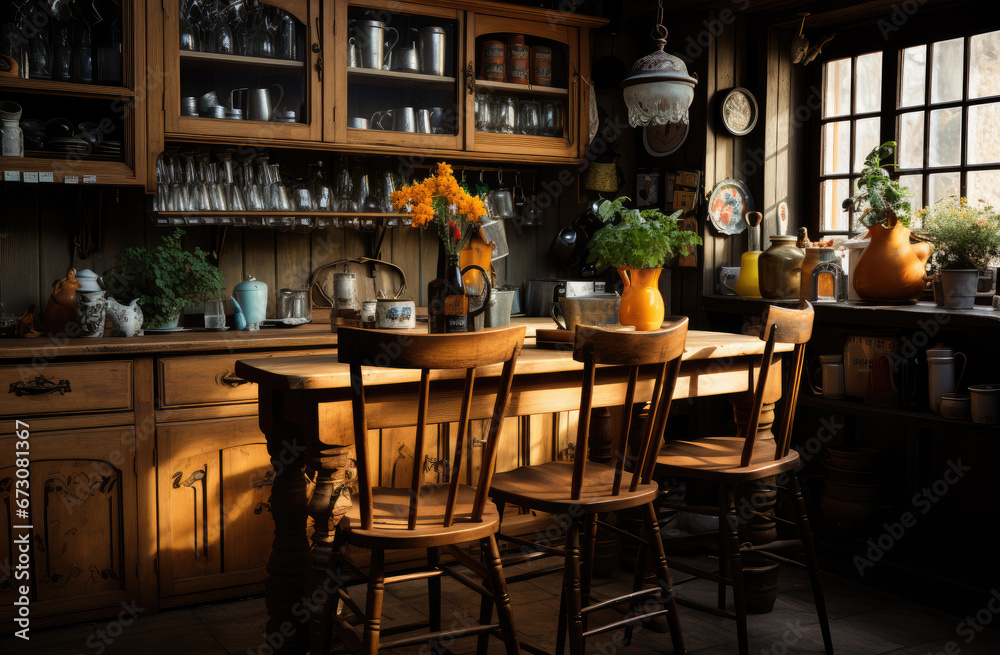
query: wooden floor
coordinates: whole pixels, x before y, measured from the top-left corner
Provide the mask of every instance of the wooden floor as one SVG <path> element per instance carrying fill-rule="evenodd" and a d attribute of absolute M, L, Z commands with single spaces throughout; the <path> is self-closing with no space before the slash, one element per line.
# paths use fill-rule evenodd
<path fill-rule="evenodd" d="M 251 598 L 238 601 L 171 610 L 140 619 L 121 630 L 105 621 L 31 633 L 30 643 L 7 636 L 0 638 L 0 654 L 33 653 L 48 655 L 74 655 L 85 653 L 152 655 L 264 655 L 270 652 L 261 639 L 266 618 L 263 598 Z M 924 655 L 951 653 L 970 655 L 1000 654 L 1000 632 L 988 628 L 980 632 L 958 627 L 963 619 L 927 608 L 911 600 L 887 595 L 832 575 L 824 576 L 836 653 L 854 655 L 882 653 Z M 773 655 L 822 652 L 822 642 L 805 574 L 789 567 L 782 567 L 777 604 L 771 614 L 749 616 L 750 652 L 754 655 Z M 553 648 L 559 579 L 551 576 L 513 585 L 510 589 L 518 627 L 525 638 L 549 648 Z M 688 651 L 694 655 L 736 654 L 735 623 L 681 608 L 681 622 Z M 383 623 L 418 621 L 424 614 L 426 582 L 397 584 L 387 589 Z M 639 629 L 631 646 L 619 650 L 614 633 L 597 636 L 588 643 L 588 653 L 635 655 L 670 652 L 669 636 L 646 629 Z M 478 605 L 471 592 L 446 578 L 444 618 L 461 624 Z M 714 603 L 715 587 L 700 581 L 683 585 L 682 595 Z M 627 576 L 618 568 L 613 578 L 597 580 L 596 593 L 628 587 Z M 456 655 L 475 652 L 475 637 L 457 641 L 451 650 Z M 108 644 L 102 644 L 97 632 L 120 635 Z M 500 640 L 491 640 L 490 654 L 504 652 Z M 419 653 L 421 647 L 411 647 L 405 653 Z"/>

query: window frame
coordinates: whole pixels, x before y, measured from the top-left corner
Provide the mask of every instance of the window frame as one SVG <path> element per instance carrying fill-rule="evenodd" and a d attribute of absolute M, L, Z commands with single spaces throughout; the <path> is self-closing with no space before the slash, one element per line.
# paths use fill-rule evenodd
<path fill-rule="evenodd" d="M 858 56 L 882 50 L 882 81 L 879 142 L 897 141 L 899 115 L 916 111 L 924 111 L 924 167 L 920 169 L 902 169 L 892 172 L 894 180 L 900 175 L 921 174 L 923 179 L 921 198 L 911 199 L 914 209 L 925 206 L 929 194 L 928 175 L 960 171 L 960 192 L 965 195 L 967 187 L 967 173 L 971 171 L 1000 169 L 1000 163 L 965 165 L 968 150 L 967 133 L 968 107 L 1000 101 L 1000 95 L 969 100 L 969 66 L 971 36 L 1000 30 L 1000 11 L 978 11 L 975 26 L 969 26 L 968 12 L 992 4 L 969 2 L 960 8 L 952 7 L 934 11 L 927 5 L 902 26 L 894 28 L 884 17 L 877 17 L 849 26 L 826 25 L 813 31 L 836 32 L 837 38 L 827 46 L 807 70 L 803 92 L 804 97 L 810 88 L 824 94 L 825 66 L 828 62 L 848 57 L 852 58 L 851 153 L 851 168 L 854 156 L 854 121 L 874 114 L 854 114 L 856 61 Z M 963 37 L 964 48 L 963 92 L 961 100 L 930 104 L 930 76 L 932 57 L 931 44 Z M 824 119 L 820 110 L 814 112 L 809 122 L 810 138 L 809 155 L 812 167 L 803 171 L 802 180 L 808 183 L 809 220 L 804 223 L 814 235 L 845 235 L 849 232 L 821 229 L 820 209 L 822 201 L 821 184 L 823 179 L 858 178 L 856 173 L 823 175 L 822 125 L 831 121 L 846 120 L 848 116 Z M 961 159 L 957 166 L 927 168 L 929 161 L 928 143 L 930 111 L 950 107 L 962 107 Z M 923 104 L 899 108 L 904 48 L 928 45 Z"/>

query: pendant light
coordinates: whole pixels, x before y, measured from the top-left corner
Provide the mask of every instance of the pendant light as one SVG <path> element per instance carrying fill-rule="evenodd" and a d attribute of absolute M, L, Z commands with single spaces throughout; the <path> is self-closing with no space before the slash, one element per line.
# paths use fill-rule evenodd
<path fill-rule="evenodd" d="M 663 25 L 663 0 L 658 0 L 657 24 L 651 35 L 658 44 L 657 50 L 635 62 L 630 76 L 622 82 L 624 99 L 629 111 L 629 122 L 632 127 L 647 126 L 661 126 L 670 123 L 689 123 L 688 110 L 693 100 L 696 77 L 689 75 L 685 63 L 678 57 L 664 52 L 668 31 Z"/>

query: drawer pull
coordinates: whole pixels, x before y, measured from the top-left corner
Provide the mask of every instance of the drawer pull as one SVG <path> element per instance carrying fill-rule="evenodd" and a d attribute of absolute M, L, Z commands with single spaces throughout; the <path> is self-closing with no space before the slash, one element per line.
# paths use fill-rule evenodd
<path fill-rule="evenodd" d="M 42 395 L 57 392 L 62 395 L 71 391 L 70 382 L 64 379 L 57 381 L 47 378 L 43 375 L 39 375 L 31 381 L 14 382 L 10 384 L 9 393 L 12 393 L 19 397 L 27 395 Z"/>
<path fill-rule="evenodd" d="M 220 385 L 236 388 L 250 382 L 227 370 L 223 373 L 217 376 L 217 381 Z"/>

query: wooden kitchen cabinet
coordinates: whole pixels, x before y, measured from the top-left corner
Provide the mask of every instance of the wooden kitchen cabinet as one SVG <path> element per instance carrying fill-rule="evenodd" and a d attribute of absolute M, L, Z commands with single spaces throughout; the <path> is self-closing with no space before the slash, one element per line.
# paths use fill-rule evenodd
<path fill-rule="evenodd" d="M 22 107 L 21 121 L 39 121 L 43 124 L 64 119 L 64 123 L 40 143 L 25 139 L 25 157 L 0 157 L 0 171 L 16 171 L 20 180 L 33 181 L 25 173 L 33 174 L 35 182 L 123 185 L 143 184 L 146 167 L 147 139 L 146 127 L 147 73 L 145 46 L 146 16 L 144 0 L 99 3 L 103 21 L 91 27 L 95 33 L 109 25 L 120 26 L 119 43 L 96 41 L 91 54 L 93 83 L 78 81 L 61 81 L 51 69 L 45 78 L 0 74 L 0 99 L 14 102 Z M 38 36 L 38 32 L 61 28 L 51 18 L 43 3 L 10 3 L 0 9 L 0 22 L 13 24 L 21 19 L 25 45 Z M 75 144 L 57 150 L 55 139 L 76 139 Z M 87 142 L 77 138 L 81 133 L 86 133 Z M 49 67 L 55 67 L 54 57 L 50 55 Z"/>
<path fill-rule="evenodd" d="M 132 459 L 135 449 L 134 427 L 42 431 L 32 430 L 33 419 L 28 418 L 29 440 L 30 522 L 10 515 L 15 503 L 15 434 L 0 435 L 0 513 L 2 517 L 0 561 L 17 562 L 17 555 L 11 540 L 10 525 L 31 524 L 31 614 L 44 624 L 108 612 L 138 597 L 136 477 Z M 25 582 L 11 579 L 12 572 L 5 567 L 0 570 L 0 621 L 9 625 L 15 615 L 14 588 Z"/>
<path fill-rule="evenodd" d="M 258 428 L 256 417 L 171 423 L 157 426 L 156 466 L 159 533 L 159 551 L 158 564 L 160 597 L 165 598 L 263 582 L 265 577 L 264 568 L 273 538 L 273 527 L 268 504 L 273 475 L 264 437 Z"/>

